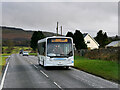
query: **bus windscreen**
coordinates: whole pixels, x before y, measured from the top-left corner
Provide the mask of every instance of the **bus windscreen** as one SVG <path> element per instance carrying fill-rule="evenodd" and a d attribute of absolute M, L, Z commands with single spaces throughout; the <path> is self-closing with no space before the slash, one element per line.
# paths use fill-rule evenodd
<path fill-rule="evenodd" d="M 62 38 L 51 38 L 47 40 L 47 56 L 52 57 L 68 57 L 73 55 L 72 47 L 72 43 L 71 39 L 65 38 L 60 39 Z"/>

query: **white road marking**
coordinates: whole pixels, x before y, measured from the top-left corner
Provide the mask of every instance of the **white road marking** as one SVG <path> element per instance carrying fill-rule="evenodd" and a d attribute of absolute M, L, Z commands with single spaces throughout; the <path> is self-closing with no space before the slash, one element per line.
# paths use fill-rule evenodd
<path fill-rule="evenodd" d="M 34 66 L 35 68 L 39 68 L 35 65 Z"/>
<path fill-rule="evenodd" d="M 4 83 L 7 71 L 8 70 L 9 62 L 8 62 L 3 76 L 0 86 L 0 90 L 2 90 Z"/>
<path fill-rule="evenodd" d="M 60 85 L 58 85 L 55 81 L 54 83 L 55 85 L 62 90 L 62 87 L 61 89 Z"/>
<path fill-rule="evenodd" d="M 30 64 L 34 64 L 31 62 L 30 60 Z"/>
<path fill-rule="evenodd" d="M 46 75 L 41 69 L 40 72 L 46 76 L 47 77 L 48 77 L 47 73 Z"/>

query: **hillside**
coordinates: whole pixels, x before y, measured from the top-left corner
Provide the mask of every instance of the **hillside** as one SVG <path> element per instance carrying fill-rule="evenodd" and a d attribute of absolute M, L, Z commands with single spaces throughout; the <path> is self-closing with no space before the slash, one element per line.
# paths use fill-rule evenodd
<path fill-rule="evenodd" d="M 2 40 L 3 42 L 2 43 L 4 47 L 6 45 L 8 40 L 11 40 L 14 44 L 16 46 L 26 46 L 26 43 L 28 47 L 29 46 L 31 37 L 32 37 L 33 31 L 31 30 L 27 31 L 29 30 L 24 30 L 20 28 L 8 27 L 1 27 L 2 29 L 1 28 L 2 32 Z M 43 32 L 43 33 L 46 37 L 50 36 L 54 36 L 55 34 L 56 33 L 47 32 Z"/>
<path fill-rule="evenodd" d="M 20 28 L 11 27 L 7 27 L 3 26 L 1 27 L 0 25 L 0 30 L 2 30 L 2 45 L 5 46 L 8 44 L 8 41 L 14 42 L 12 43 L 16 46 L 30 46 L 30 42 L 32 35 L 34 31 L 30 30 L 24 30 Z M 109 37 L 110 41 L 112 42 L 113 41 L 120 40 L 120 36 L 112 36 L 114 37 Z M 43 32 L 43 34 L 47 37 L 57 35 L 55 33 L 47 32 Z"/>

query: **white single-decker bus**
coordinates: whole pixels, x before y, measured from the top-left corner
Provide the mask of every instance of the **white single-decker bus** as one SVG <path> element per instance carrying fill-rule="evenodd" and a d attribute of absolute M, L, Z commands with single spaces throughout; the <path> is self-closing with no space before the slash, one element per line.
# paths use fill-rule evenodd
<path fill-rule="evenodd" d="M 73 39 L 70 37 L 54 36 L 53 37 L 49 37 L 42 39 L 38 41 L 38 61 L 39 65 L 43 65 L 44 67 L 49 66 L 63 66 L 67 68 L 69 68 L 69 66 L 74 66 L 74 54 L 73 43 Z"/>

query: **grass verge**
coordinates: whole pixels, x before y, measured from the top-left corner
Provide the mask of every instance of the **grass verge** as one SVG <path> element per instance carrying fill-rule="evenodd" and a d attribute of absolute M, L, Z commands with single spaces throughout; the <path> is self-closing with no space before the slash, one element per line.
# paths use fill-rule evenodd
<path fill-rule="evenodd" d="M 11 54 L 4 53 L 3 55 L 2 53 L 2 57 L 6 56 L 10 56 Z"/>
<path fill-rule="evenodd" d="M 79 56 L 75 56 L 75 58 L 74 67 L 87 72 L 101 77 L 112 81 L 118 82 L 119 78 L 118 77 L 118 63 L 116 62 L 111 61 L 97 60 L 93 60 L 89 59 Z"/>
<path fill-rule="evenodd" d="M 29 55 L 32 55 L 37 56 L 37 53 L 29 53 Z"/>
<path fill-rule="evenodd" d="M 0 59 L 0 75 L 2 71 L 2 70 L 6 63 L 6 59 L 9 57 L 3 57 L 1 54 Z"/>

